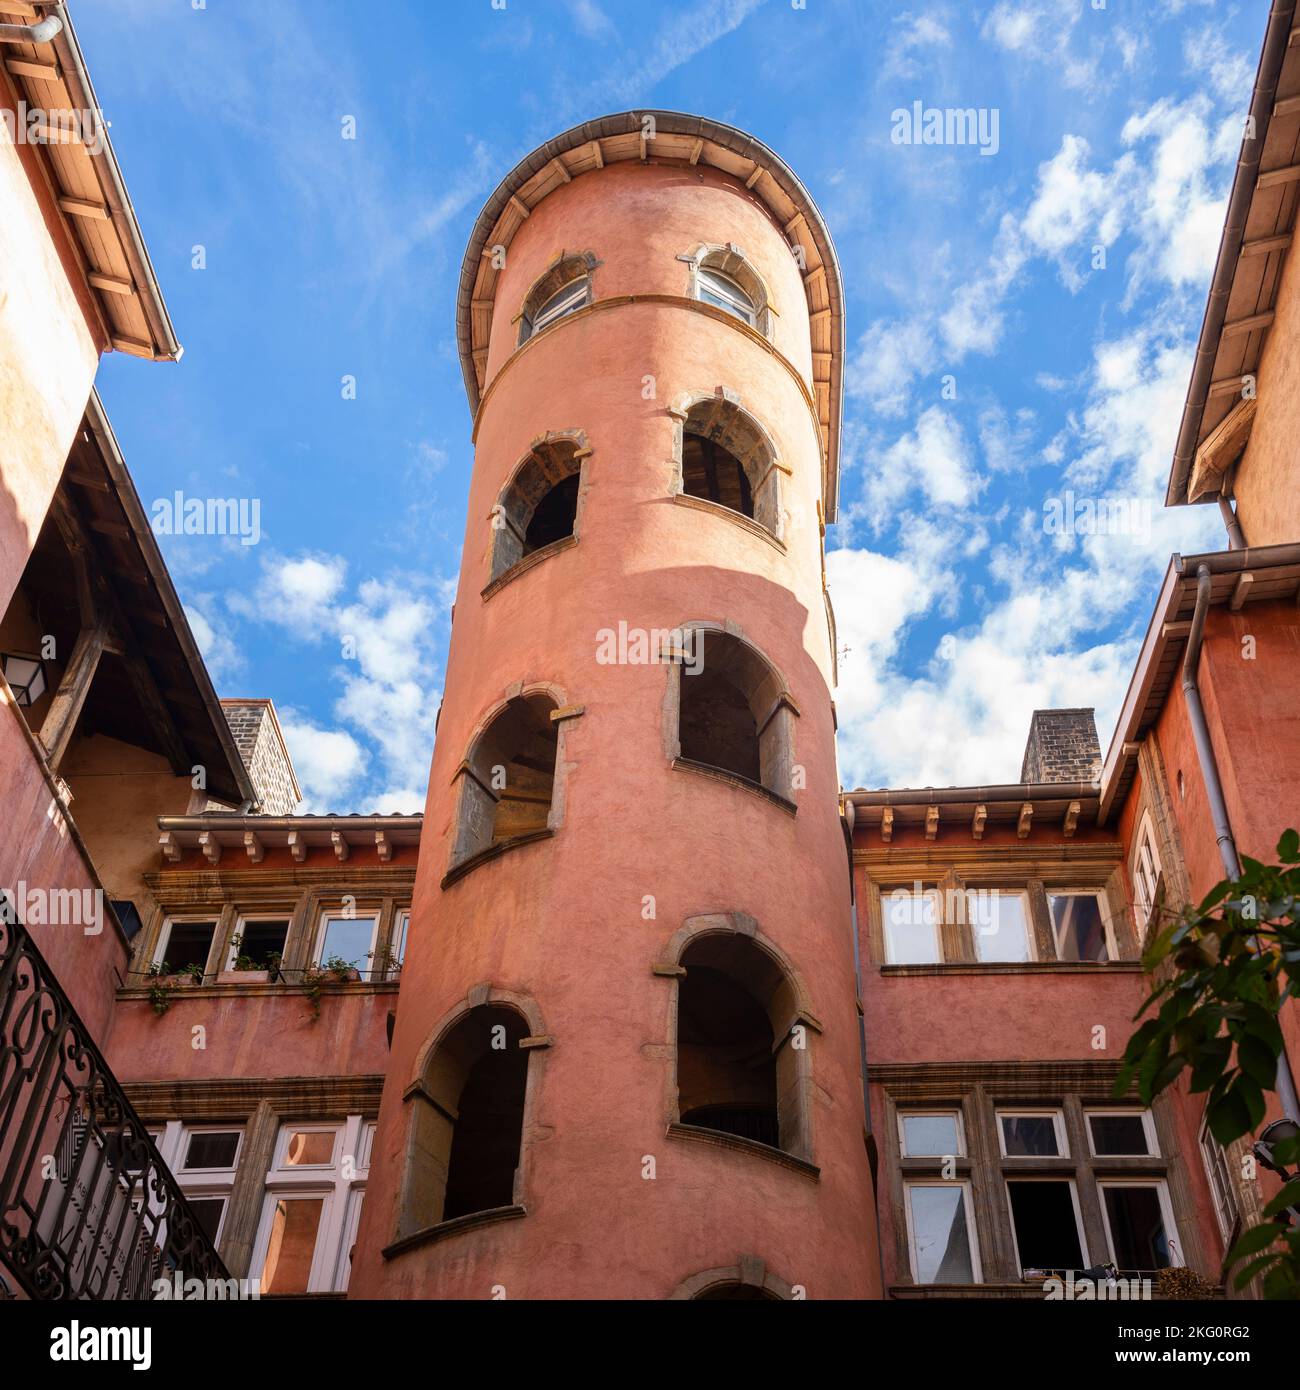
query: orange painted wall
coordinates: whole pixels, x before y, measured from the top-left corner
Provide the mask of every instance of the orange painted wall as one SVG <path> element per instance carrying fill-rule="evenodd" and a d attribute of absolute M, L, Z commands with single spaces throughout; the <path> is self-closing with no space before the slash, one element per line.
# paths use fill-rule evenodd
<path fill-rule="evenodd" d="M 870 1177 L 863 1142 L 845 853 L 839 826 L 816 506 L 821 476 L 814 419 L 793 375 L 738 328 L 679 305 L 641 303 L 573 315 L 504 364 L 522 293 L 560 248 L 596 252 L 595 296 L 644 290 L 685 293 L 686 267 L 675 258 L 702 242 L 736 242 L 771 275 L 785 344 L 802 371 L 810 364 L 806 309 L 782 236 L 740 184 L 694 169 L 618 166 L 582 176 L 536 207 L 509 250 L 490 362 L 496 381 L 480 418 L 461 576 L 394 1044 L 351 1287 L 352 1295 L 487 1297 L 503 1281 L 512 1297 L 664 1297 L 687 1276 L 755 1254 L 814 1298 L 877 1293 Z M 815 1154 L 821 1183 L 751 1156 L 665 1138 L 669 984 L 650 970 L 686 917 L 720 910 L 749 912 L 801 971 L 826 1032 L 813 1045 Z M 460 1234 L 385 1262 L 378 1253 L 393 1237 L 407 1115 L 400 1096 L 436 1021 L 482 981 L 533 996 L 555 1041 L 545 1055 L 524 1220 Z M 800 709 L 795 756 L 808 770 L 797 818 L 745 790 L 669 766 L 663 738 L 666 667 L 597 665 L 597 630 L 619 624 L 664 628 L 689 620 L 734 620 L 783 672 Z M 565 729 L 564 824 L 552 839 L 514 850 L 440 891 L 450 847 L 453 775 L 483 717 L 515 681 L 552 683 L 586 712 Z M 788 492 L 788 555 L 728 520 L 672 502 L 672 401 L 685 391 L 733 387 L 773 435 L 794 473 Z M 528 571 L 486 601 L 490 506 L 532 440 L 546 430 L 586 429 L 590 444 L 579 543 Z M 642 1156 L 656 1156 L 657 1178 L 642 1179 Z M 656 897 L 656 920 L 641 917 L 645 894 Z M 656 400 L 642 399 L 645 376 L 656 378 Z"/>

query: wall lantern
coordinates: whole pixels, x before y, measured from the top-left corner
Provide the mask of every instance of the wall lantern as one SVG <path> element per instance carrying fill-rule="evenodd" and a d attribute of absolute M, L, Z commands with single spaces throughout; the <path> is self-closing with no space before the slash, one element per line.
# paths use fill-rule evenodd
<path fill-rule="evenodd" d="M 13 691 L 19 706 L 31 706 L 45 693 L 47 684 L 43 661 L 39 658 L 10 653 L 0 653 L 0 664 L 5 678 Z"/>

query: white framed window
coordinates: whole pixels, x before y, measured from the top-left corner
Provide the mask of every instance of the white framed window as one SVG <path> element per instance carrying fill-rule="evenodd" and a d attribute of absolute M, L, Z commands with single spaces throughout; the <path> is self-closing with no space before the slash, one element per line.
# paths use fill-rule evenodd
<path fill-rule="evenodd" d="M 154 965 L 166 964 L 172 972 L 178 972 L 194 965 L 206 972 L 207 965 L 218 923 L 216 917 L 200 917 L 168 917 L 165 921 L 157 942 L 152 961 Z"/>
<path fill-rule="evenodd" d="M 1116 959 L 1112 929 L 1103 894 L 1096 892 L 1047 889 L 1050 916 L 1058 960 L 1066 961 L 1087 961 L 1104 962 Z"/>
<path fill-rule="evenodd" d="M 1159 1152 L 1153 1116 L 1149 1110 L 1124 1109 L 1088 1109 L 1085 1116 L 1091 1152 L 1096 1157 L 1157 1156 Z"/>
<path fill-rule="evenodd" d="M 1110 1259 L 1119 1271 L 1149 1273 L 1181 1262 L 1178 1239 L 1166 1185 L 1163 1179 L 1100 1179 L 1098 1184 Z"/>
<path fill-rule="evenodd" d="M 406 950 L 411 913 L 409 909 L 402 909 L 397 912 L 394 924 L 392 939 L 393 944 L 391 962 L 399 971 L 403 964 Z"/>
<path fill-rule="evenodd" d="M 1017 963 L 1033 959 L 1029 927 L 1028 895 L 1021 890 L 981 889 L 966 890 L 966 909 L 978 960 L 987 963 Z"/>
<path fill-rule="evenodd" d="M 904 1184 L 905 1210 L 912 1277 L 917 1284 L 974 1284 L 982 1281 L 970 1183 L 934 1180 L 909 1180 Z"/>
<path fill-rule="evenodd" d="M 1241 1210 L 1228 1155 L 1210 1131 L 1207 1122 L 1203 1117 L 1199 1133 L 1199 1145 L 1215 1208 L 1216 1217 L 1225 1247 L 1230 1246 L 1240 1224 Z"/>
<path fill-rule="evenodd" d="M 1159 897 L 1162 875 L 1162 868 L 1156 844 L 1153 821 L 1149 810 L 1144 813 L 1140 822 L 1131 861 L 1130 870 L 1134 890 L 1137 924 L 1140 930 L 1148 924 Z"/>
<path fill-rule="evenodd" d="M 881 891 L 881 904 L 886 964 L 927 964 L 940 962 L 942 958 L 937 893 L 932 889 L 914 890 L 901 888 Z"/>
<path fill-rule="evenodd" d="M 236 1125 L 189 1125 L 178 1120 L 168 1122 L 160 1132 L 151 1132 L 163 1160 L 177 1181 L 202 1227 L 215 1246 L 219 1242 L 225 1223 L 242 1147 L 243 1127 Z"/>
<path fill-rule="evenodd" d="M 275 967 L 283 957 L 291 918 L 287 916 L 240 916 L 228 950 L 225 970 L 234 970 L 236 958 L 246 957 L 254 962 L 253 968 L 260 970 Z"/>
<path fill-rule="evenodd" d="M 756 326 L 757 312 L 753 298 L 730 276 L 712 267 L 700 266 L 696 273 L 696 287 L 698 298 L 702 301 L 723 309 L 751 326 Z"/>
<path fill-rule="evenodd" d="M 370 910 L 348 913 L 340 909 L 323 912 L 318 926 L 312 964 L 322 965 L 332 959 L 340 959 L 347 962 L 365 976 L 372 972 L 379 920 L 378 911 Z"/>
<path fill-rule="evenodd" d="M 1068 1157 L 1068 1150 L 1063 1115 L 1059 1109 L 1044 1108 L 1017 1110 L 997 1110 L 997 1122 L 1001 1152 L 1004 1157 Z"/>
<path fill-rule="evenodd" d="M 525 337 L 529 337 L 561 318 L 583 307 L 589 302 L 590 288 L 590 278 L 584 274 L 568 282 L 545 300 L 525 321 L 526 329 Z"/>
<path fill-rule="evenodd" d="M 345 1291 L 350 1273 L 351 1255 L 367 1179 L 375 1123 L 354 1114 L 341 1123 L 285 1123 L 277 1139 L 274 1162 L 266 1177 L 266 1194 L 250 1267 L 265 1293 L 309 1293 Z"/>
<path fill-rule="evenodd" d="M 1023 1278 L 1028 1271 L 1082 1270 L 1090 1266 L 1075 1182 L 1069 1177 L 1015 1176 L 1006 1178 L 1006 1192 L 1017 1262 Z"/>
<path fill-rule="evenodd" d="M 904 1158 L 957 1156 L 966 1154 L 961 1111 L 954 1109 L 898 1111 L 900 1151 Z"/>

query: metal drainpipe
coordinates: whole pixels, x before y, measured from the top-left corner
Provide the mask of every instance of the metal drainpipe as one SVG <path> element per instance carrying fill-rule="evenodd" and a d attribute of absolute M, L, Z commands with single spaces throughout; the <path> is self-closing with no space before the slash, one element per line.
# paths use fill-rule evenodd
<path fill-rule="evenodd" d="M 1197 598 L 1182 669 L 1182 686 L 1222 863 L 1228 878 L 1237 878 L 1241 871 L 1241 864 L 1231 827 L 1218 768 L 1200 696 L 1197 673 L 1211 593 L 1212 579 L 1208 565 L 1200 564 L 1197 570 Z M 1296 1123 L 1300 1123 L 1300 1104 L 1285 1045 L 1278 1059 L 1276 1089 L 1284 1114 Z"/>
<path fill-rule="evenodd" d="M 1228 534 L 1230 550 L 1238 550 L 1247 548 L 1243 530 L 1238 517 L 1228 498 L 1224 493 L 1220 492 L 1217 496 L 1218 506 Z"/>
<path fill-rule="evenodd" d="M 0 23 L 0 42 L 44 44 L 49 42 L 63 30 L 63 20 L 56 15 L 48 14 L 37 23 L 28 25 L 9 23 Z M 61 4 L 64 0 L 49 0 L 50 9 Z"/>

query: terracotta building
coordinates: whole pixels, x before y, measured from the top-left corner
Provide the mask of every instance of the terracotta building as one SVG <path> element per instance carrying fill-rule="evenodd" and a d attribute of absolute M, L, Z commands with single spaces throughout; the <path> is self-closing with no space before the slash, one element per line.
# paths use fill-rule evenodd
<path fill-rule="evenodd" d="M 1223 550 L 1171 559 L 1115 730 L 1103 751 L 1090 709 L 1037 710 L 1015 784 L 844 791 L 835 757 L 836 633 L 824 568 L 825 528 L 836 521 L 845 339 L 844 290 L 829 230 L 794 171 L 755 138 L 711 119 L 662 111 L 611 115 L 560 134 L 509 171 L 469 230 L 455 324 L 476 445 L 444 694 L 424 815 L 308 815 L 271 700 L 217 699 L 92 379 L 101 351 L 180 356 L 108 138 L 0 145 L 0 889 L 0 1215 L 0 1281 L 19 1298 L 144 1297 L 169 1276 L 256 1279 L 262 1294 L 393 1298 L 866 1299 L 956 1296 L 1042 1298 L 1048 1273 L 1107 1264 L 1139 1276 L 1182 1265 L 1215 1282 L 1225 1247 L 1276 1187 L 1205 1132 L 1201 1097 L 1171 1089 L 1148 1111 L 1112 1088 L 1145 984 L 1138 957 L 1158 914 L 1194 903 L 1244 855 L 1268 860 L 1282 829 L 1300 822 L 1300 546 L 1290 412 L 1300 395 L 1299 272 L 1287 256 L 1300 181 L 1300 48 L 1289 47 L 1292 6 L 1274 7 L 1170 483 L 1169 504 L 1212 502 L 1225 514 Z M 0 0 L 0 106 L 94 111 L 93 90 L 66 14 Z M 1300 1060 L 1300 1018 L 1288 1007 L 1278 1115 Z"/>

